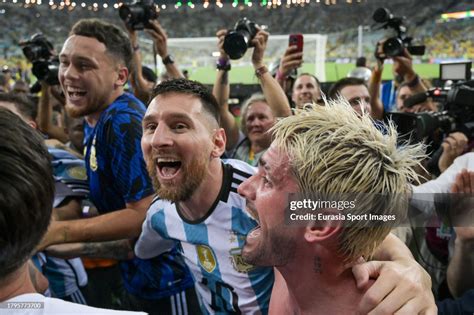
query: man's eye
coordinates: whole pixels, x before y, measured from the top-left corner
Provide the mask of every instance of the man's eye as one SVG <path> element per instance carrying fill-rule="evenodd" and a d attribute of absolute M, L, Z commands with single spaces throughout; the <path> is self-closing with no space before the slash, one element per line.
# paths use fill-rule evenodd
<path fill-rule="evenodd" d="M 182 130 L 187 128 L 187 125 L 183 123 L 177 123 L 176 125 L 175 123 L 174 129 L 177 130 Z"/>
<path fill-rule="evenodd" d="M 150 124 L 146 124 L 145 127 L 145 131 L 154 131 L 156 129 L 157 125 L 154 123 L 148 123 Z"/>
<path fill-rule="evenodd" d="M 266 186 L 270 186 L 271 184 L 267 177 L 266 176 L 262 176 L 262 180 L 264 185 Z"/>

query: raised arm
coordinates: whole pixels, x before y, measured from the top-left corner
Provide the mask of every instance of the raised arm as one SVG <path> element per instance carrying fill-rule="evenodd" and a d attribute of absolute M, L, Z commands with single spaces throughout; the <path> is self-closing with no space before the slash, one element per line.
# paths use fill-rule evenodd
<path fill-rule="evenodd" d="M 138 35 L 136 31 L 126 26 L 132 46 L 133 53 L 132 58 L 132 69 L 130 69 L 130 82 L 132 89 L 134 95 L 143 102 L 147 103 L 151 94 L 149 87 L 146 80 L 143 76 L 142 71 L 142 59 L 138 39 Z"/>
<path fill-rule="evenodd" d="M 168 38 L 165 30 L 160 24 L 157 20 L 150 20 L 149 23 L 151 27 L 149 29 L 145 29 L 145 32 L 149 34 L 152 38 L 154 42 L 156 50 L 159 55 L 162 59 L 163 64 L 165 65 L 166 69 L 169 74 L 171 78 L 185 78 L 181 72 L 178 68 L 175 62 L 172 58 L 168 51 L 167 40 Z"/>
<path fill-rule="evenodd" d="M 270 106 L 277 117 L 286 117 L 291 115 L 291 110 L 288 99 L 283 90 L 276 79 L 269 73 L 268 69 L 265 65 L 263 59 L 264 54 L 267 44 L 269 33 L 260 29 L 252 41 L 254 48 L 252 58 L 252 62 L 261 86 L 263 93 L 268 104 Z"/>
<path fill-rule="evenodd" d="M 220 56 L 217 63 L 217 71 L 216 80 L 213 87 L 213 94 L 218 102 L 221 120 L 221 127 L 225 130 L 227 139 L 226 146 L 226 151 L 234 148 L 238 141 L 239 135 L 239 127 L 234 117 L 229 110 L 228 102 L 230 93 L 230 85 L 229 81 L 230 61 L 229 57 L 225 52 L 223 47 L 224 38 L 228 30 L 222 29 L 216 33 L 218 40 L 218 47 L 220 52 Z"/>
<path fill-rule="evenodd" d="M 56 139 L 65 144 L 69 139 L 69 138 L 64 129 L 60 127 L 53 124 L 52 111 L 53 113 L 52 104 L 52 100 L 53 96 L 51 92 L 52 87 L 51 87 L 44 82 L 41 82 L 41 96 L 39 100 L 38 113 L 38 126 L 39 130 L 46 134 L 51 138 Z"/>
<path fill-rule="evenodd" d="M 383 68 L 384 59 L 377 58 L 377 62 L 372 72 L 372 74 L 369 80 L 368 88 L 371 99 L 371 105 L 370 103 L 372 116 L 375 119 L 382 120 L 384 112 L 383 104 L 380 98 L 380 91 L 382 78 Z"/>

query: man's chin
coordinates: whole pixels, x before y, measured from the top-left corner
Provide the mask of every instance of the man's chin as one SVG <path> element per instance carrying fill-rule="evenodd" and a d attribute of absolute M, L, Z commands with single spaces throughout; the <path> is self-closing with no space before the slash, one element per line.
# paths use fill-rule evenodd
<path fill-rule="evenodd" d="M 83 106 L 79 106 L 70 104 L 71 103 L 66 103 L 66 104 L 65 108 L 68 115 L 69 116 L 73 118 L 79 118 L 88 115 L 87 109 Z"/>

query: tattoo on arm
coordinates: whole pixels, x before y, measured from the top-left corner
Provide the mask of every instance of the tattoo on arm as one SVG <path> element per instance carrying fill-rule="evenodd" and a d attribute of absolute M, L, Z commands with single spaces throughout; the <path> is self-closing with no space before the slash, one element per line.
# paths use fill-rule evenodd
<path fill-rule="evenodd" d="M 221 85 L 227 85 L 228 83 L 228 71 L 224 71 L 224 72 L 221 78 Z"/>
<path fill-rule="evenodd" d="M 313 264 L 314 272 L 318 274 L 322 274 L 322 265 L 321 258 L 319 256 L 315 256 L 314 261 L 314 266 Z"/>
<path fill-rule="evenodd" d="M 84 243 L 84 252 L 83 256 L 91 257 L 104 258 L 108 258 L 120 260 L 127 260 L 133 258 L 134 255 L 132 247 L 129 240 L 116 240 L 118 241 L 98 242 Z"/>

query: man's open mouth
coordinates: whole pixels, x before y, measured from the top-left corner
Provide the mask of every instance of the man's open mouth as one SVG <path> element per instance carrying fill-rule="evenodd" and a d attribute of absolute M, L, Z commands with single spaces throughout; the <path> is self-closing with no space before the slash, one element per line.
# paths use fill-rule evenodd
<path fill-rule="evenodd" d="M 258 238 L 260 236 L 261 232 L 261 227 L 262 226 L 258 225 L 247 234 L 247 238 Z"/>
<path fill-rule="evenodd" d="M 178 160 L 174 159 L 164 158 L 159 158 L 155 161 L 158 167 L 160 177 L 161 177 L 165 179 L 170 179 L 176 176 L 181 168 L 182 162 Z"/>
<path fill-rule="evenodd" d="M 87 94 L 87 92 L 88 91 L 77 88 L 71 87 L 67 87 L 67 90 L 66 90 L 68 97 L 72 102 L 81 98 Z"/>

